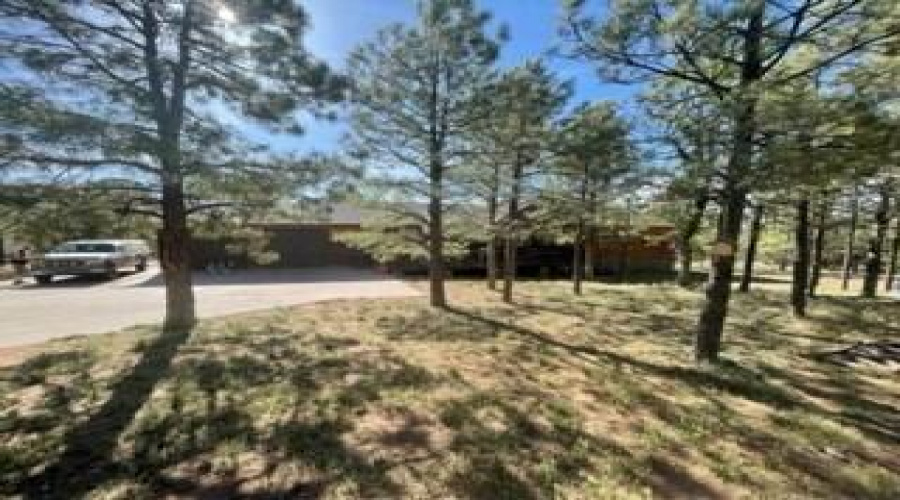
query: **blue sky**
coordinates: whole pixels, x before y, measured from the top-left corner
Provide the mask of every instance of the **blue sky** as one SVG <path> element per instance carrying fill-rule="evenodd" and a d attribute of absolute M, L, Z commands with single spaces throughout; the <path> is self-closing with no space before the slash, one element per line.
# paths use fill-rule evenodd
<path fill-rule="evenodd" d="M 415 0 L 299 0 L 310 16 L 312 27 L 305 40 L 307 48 L 314 54 L 338 68 L 342 67 L 348 54 L 360 43 L 372 38 L 379 28 L 394 22 L 411 22 L 415 15 Z M 561 12 L 560 0 L 478 0 L 479 5 L 493 14 L 495 23 L 506 23 L 511 36 L 503 51 L 500 64 L 504 66 L 515 66 L 528 58 L 543 55 L 557 42 L 556 35 Z M 585 64 L 556 58 L 550 60 L 550 65 L 563 78 L 574 80 L 576 92 L 573 102 L 602 99 L 626 100 L 636 91 L 634 87 L 601 83 L 591 68 Z M 307 133 L 300 140 L 294 139 L 276 145 L 277 149 L 294 149 L 327 151 L 337 149 L 339 140 L 345 129 L 344 125 L 312 122 L 306 124 Z"/>

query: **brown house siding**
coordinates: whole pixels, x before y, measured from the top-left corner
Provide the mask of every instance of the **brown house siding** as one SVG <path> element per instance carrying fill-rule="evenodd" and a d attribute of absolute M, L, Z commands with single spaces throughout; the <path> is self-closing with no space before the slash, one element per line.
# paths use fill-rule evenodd
<path fill-rule="evenodd" d="M 278 257 L 276 261 L 266 264 L 259 264 L 246 254 L 230 254 L 225 247 L 230 243 L 227 239 L 207 240 L 198 239 L 193 242 L 193 263 L 196 268 L 204 268 L 210 262 L 230 262 L 238 268 L 252 267 L 295 268 L 337 266 L 354 267 L 374 267 L 374 261 L 365 253 L 336 241 L 331 236 L 337 232 L 357 230 L 360 226 L 352 224 L 255 224 L 255 228 L 263 229 L 267 235 L 268 241 L 266 250 L 275 253 Z"/>
<path fill-rule="evenodd" d="M 621 234 L 609 233 L 599 237 L 594 244 L 595 272 L 601 275 L 618 275 L 630 273 L 667 273 L 673 271 L 677 255 L 673 244 L 671 227 L 665 226 L 652 226 L 643 230 L 637 235 L 626 236 Z M 518 272 L 523 275 L 546 275 L 567 276 L 571 274 L 573 261 L 573 245 L 550 242 L 537 238 L 531 238 L 520 245 L 517 252 Z M 475 274 L 484 272 L 486 265 L 486 251 L 484 244 L 471 244 L 469 256 L 459 261 L 450 261 L 450 269 Z M 502 261 L 502 249 L 498 249 L 497 261 Z M 409 267 L 413 270 L 420 269 Z"/>
<path fill-rule="evenodd" d="M 659 272 L 672 270 L 675 262 L 675 252 L 669 252 L 667 248 L 644 245 L 640 242 L 630 241 L 626 242 L 608 242 L 598 243 L 596 253 L 597 259 L 597 271 L 604 274 L 617 274 L 625 270 L 644 272 Z"/>
<path fill-rule="evenodd" d="M 598 272 L 609 274 L 619 274 L 625 271 L 648 272 L 667 272 L 673 269 L 677 255 L 672 236 L 672 228 L 667 226 L 652 226 L 645 229 L 638 235 L 625 236 L 619 235 L 606 235 L 598 238 L 595 248 Z"/>
<path fill-rule="evenodd" d="M 333 234 L 358 230 L 361 225 L 352 223 L 310 223 L 302 224 L 288 223 L 284 224 L 253 224 L 255 228 L 264 230 L 268 239 L 266 250 L 278 255 L 277 261 L 261 265 L 245 254 L 230 254 L 225 248 L 232 242 L 226 239 L 208 240 L 198 239 L 193 242 L 193 265 L 201 270 L 212 262 L 220 263 L 228 262 L 239 268 L 252 267 L 297 268 L 337 266 L 352 267 L 373 267 L 377 264 L 368 254 L 334 240 Z M 655 226 L 645 229 L 640 235 L 624 236 L 610 234 L 599 237 L 595 245 L 596 271 L 601 274 L 619 274 L 623 272 L 667 272 L 673 270 L 676 254 L 670 235 L 671 227 Z M 545 268 L 564 273 L 570 272 L 572 260 L 572 245 L 545 243 L 535 240 L 524 243 L 518 250 L 521 271 L 536 273 Z M 472 244 L 469 257 L 447 262 L 453 271 L 483 272 L 485 265 L 484 244 Z M 387 267 L 396 271 L 416 274 L 426 270 L 424 261 L 400 260 Z"/>
<path fill-rule="evenodd" d="M 265 228 L 270 237 L 269 249 L 279 254 L 281 258 L 273 265 L 279 267 L 294 268 L 336 266 L 363 267 L 370 267 L 374 265 L 374 261 L 365 253 L 334 240 L 331 235 L 339 232 L 359 229 L 359 226 L 338 225 L 310 225 L 306 226 L 270 226 Z"/>

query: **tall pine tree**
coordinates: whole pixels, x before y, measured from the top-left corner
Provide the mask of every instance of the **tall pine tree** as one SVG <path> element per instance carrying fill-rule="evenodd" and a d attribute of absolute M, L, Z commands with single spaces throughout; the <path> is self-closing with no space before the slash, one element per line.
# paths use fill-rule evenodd
<path fill-rule="evenodd" d="M 195 323 L 188 216 L 226 203 L 219 198 L 239 186 L 264 186 L 271 173 L 289 171 L 294 164 L 272 161 L 263 145 L 246 143 L 243 130 L 231 125 L 239 118 L 283 132 L 298 132 L 296 110 L 320 110 L 323 103 L 342 97 L 343 82 L 303 49 L 300 41 L 308 22 L 303 9 L 291 2 L 272 0 L 237 1 L 82 0 L 4 0 L 0 5 L 0 65 L 15 69 L 4 78 L 18 98 L 17 107 L 0 106 L 0 120 L 7 135 L 1 146 L 6 159 L 27 167 L 92 169 L 95 176 L 131 177 L 139 194 L 130 205 L 132 211 L 160 217 L 160 258 L 166 289 L 166 331 L 186 331 Z"/>
<path fill-rule="evenodd" d="M 754 160 L 759 131 L 758 111 L 760 99 L 765 93 L 845 59 L 865 48 L 891 40 L 900 32 L 900 27 L 890 20 L 896 6 L 889 0 L 785 3 L 773 0 L 733 0 L 724 2 L 651 0 L 614 2 L 601 19 L 586 13 L 590 8 L 585 0 L 568 0 L 567 29 L 562 33 L 573 56 L 596 64 L 603 78 L 621 82 L 655 78 L 679 80 L 715 95 L 726 111 L 729 134 L 727 160 L 715 175 L 721 180 L 720 195 L 722 214 L 712 255 L 711 276 L 696 331 L 695 358 L 702 362 L 715 362 L 718 358 L 730 296 L 739 236 L 748 195 L 758 178 Z M 783 65 L 785 59 L 805 47 L 815 49 L 801 67 Z"/>
<path fill-rule="evenodd" d="M 468 155 L 467 132 L 483 117 L 470 105 L 491 75 L 492 66 L 497 57 L 502 33 L 495 37 L 486 32 L 490 16 L 476 8 L 471 0 L 428 0 L 419 4 L 418 15 L 414 25 L 394 25 L 381 30 L 374 41 L 362 45 L 351 56 L 350 73 L 355 82 L 352 118 L 351 147 L 355 156 L 363 160 L 369 168 L 370 179 L 380 192 L 383 210 L 391 214 L 392 224 L 410 226 L 401 231 L 387 231 L 383 238 L 394 240 L 397 234 L 408 234 L 406 242 L 421 247 L 428 259 L 431 306 L 445 307 L 445 218 L 452 189 L 450 177 Z"/>

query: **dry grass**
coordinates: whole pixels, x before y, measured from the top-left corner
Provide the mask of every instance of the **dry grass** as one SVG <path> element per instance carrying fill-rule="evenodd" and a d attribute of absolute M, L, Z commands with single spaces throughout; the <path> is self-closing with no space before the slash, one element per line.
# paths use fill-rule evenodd
<path fill-rule="evenodd" d="M 431 311 L 423 299 L 342 301 L 221 319 L 202 324 L 189 338 L 141 330 L 48 344 L 45 352 L 0 373 L 0 495 L 22 493 L 31 497 L 158 498 L 322 498 L 900 498 L 900 388 L 896 368 L 873 366 L 846 367 L 821 361 L 812 354 L 854 343 L 900 337 L 898 303 L 833 297 L 814 300 L 807 321 L 790 318 L 782 291 L 765 289 L 734 299 L 723 366 L 698 368 L 691 363 L 691 333 L 701 295 L 666 285 L 588 285 L 584 297 L 572 297 L 565 282 L 529 282 L 517 287 L 518 304 L 506 307 L 479 283 L 457 282 L 451 285 L 452 310 Z"/>
<path fill-rule="evenodd" d="M 819 294 L 831 297 L 844 297 L 851 298 L 860 296 L 862 291 L 863 280 L 861 276 L 857 276 L 848 281 L 848 287 L 845 291 L 842 286 L 842 280 L 833 272 L 821 277 L 817 291 Z M 755 281 L 754 285 L 757 289 L 783 291 L 788 292 L 792 278 L 789 274 L 767 273 L 753 277 Z M 879 281 L 878 294 L 886 297 L 890 295 L 883 288 L 883 279 Z"/>

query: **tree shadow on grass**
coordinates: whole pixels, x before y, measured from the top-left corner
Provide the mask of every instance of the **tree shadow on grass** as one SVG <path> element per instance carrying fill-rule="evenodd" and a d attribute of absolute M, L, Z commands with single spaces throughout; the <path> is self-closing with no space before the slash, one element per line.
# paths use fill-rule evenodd
<path fill-rule="evenodd" d="M 824 362 L 817 365 L 815 371 L 818 379 L 802 376 L 794 372 L 763 363 L 760 365 L 766 376 L 780 382 L 807 397 L 831 403 L 837 409 L 830 410 L 808 403 L 804 406 L 818 414 L 854 428 L 867 437 L 885 444 L 895 446 L 900 444 L 900 407 L 869 399 L 869 384 L 863 381 L 853 373 L 853 369 L 838 367 Z"/>
<path fill-rule="evenodd" d="M 102 365 L 88 352 L 52 353 L 25 363 L 7 379 L 17 388 L 38 384 L 52 389 L 41 416 L 60 415 L 55 427 L 66 431 L 62 421 L 74 420 L 74 428 L 65 432 L 66 450 L 37 478 L 69 471 L 77 482 L 55 491 L 38 489 L 33 498 L 75 498 L 107 485 L 139 483 L 136 496 L 211 498 L 316 498 L 336 493 L 365 498 L 396 498 L 415 493 L 396 481 L 417 468 L 410 463 L 421 460 L 429 473 L 440 474 L 429 461 L 458 467 L 437 478 L 413 479 L 466 498 L 551 498 L 567 488 L 584 493 L 585 480 L 615 468 L 613 485 L 647 488 L 659 497 L 725 498 L 693 471 L 692 457 L 678 450 L 688 447 L 705 457 L 707 468 L 730 459 L 715 456 L 717 440 L 723 436 L 758 455 L 771 456 L 771 468 L 783 476 L 815 481 L 821 493 L 830 484 L 842 495 L 861 487 L 855 478 L 829 480 L 828 467 L 839 465 L 832 459 L 752 422 L 728 405 L 734 396 L 765 404 L 776 413 L 833 420 L 890 442 L 890 404 L 871 400 L 847 371 L 832 384 L 784 367 L 727 362 L 713 370 L 648 361 L 611 350 L 592 347 L 517 325 L 521 309 L 452 308 L 446 324 L 456 324 L 463 339 L 503 336 L 532 357 L 532 363 L 510 363 L 510 375 L 496 371 L 500 389 L 472 391 L 465 381 L 414 363 L 383 345 L 370 345 L 345 335 L 327 336 L 290 324 L 233 325 L 192 336 L 190 345 L 155 346 L 161 339 L 143 345 L 136 369 L 112 379 L 113 395 L 133 386 L 144 401 L 108 409 L 109 401 L 84 422 L 72 410 L 91 396 L 57 383 L 56 375 L 89 374 Z M 580 406 L 557 404 L 544 379 L 530 379 L 523 371 L 543 360 L 570 363 L 596 378 L 598 392 L 588 394 L 626 414 L 654 415 L 653 423 L 675 431 L 666 446 L 632 448 L 584 429 Z M 80 462 L 67 458 L 77 446 L 94 448 L 89 422 L 104 431 L 113 430 L 112 444 L 102 441 L 107 450 Z M 697 407 L 659 390 L 680 385 L 721 408 Z M 406 320 L 381 326 L 387 331 L 400 330 L 401 338 L 418 338 Z M 859 454 L 863 459 L 890 469 L 891 461 Z M 753 486 L 752 470 L 733 482 Z M 610 393 L 618 388 L 629 395 L 618 401 Z M 817 460 L 814 470 L 803 470 L 807 461 Z M 497 370 L 504 368 L 503 357 L 497 355 Z M 56 452 L 44 449 L 44 461 Z M 249 455 L 254 462 L 248 467 L 243 457 Z M 429 416 L 433 404 L 438 417 Z"/>
<path fill-rule="evenodd" d="M 188 335 L 164 334 L 142 345 L 138 361 L 121 373 L 111 375 L 108 400 L 75 392 L 52 404 L 43 400 L 34 420 L 26 415 L 3 421 L 0 434 L 27 444 L 25 433 L 39 427 L 46 431 L 45 446 L 26 459 L 19 459 L 0 447 L 0 493 L 33 498 L 79 498 L 121 486 L 129 496 L 161 496 L 169 494 L 197 498 L 319 498 L 335 485 L 354 489 L 363 497 L 394 498 L 402 495 L 386 473 L 397 464 L 376 462 L 344 442 L 345 434 L 353 429 L 353 420 L 388 391 L 425 390 L 437 381 L 432 373 L 389 352 L 363 345 L 351 338 L 277 330 L 253 333 L 239 329 L 222 334 L 202 332 L 185 345 Z M 27 393 L 53 389 L 56 376 L 65 377 L 71 390 L 77 390 L 79 376 L 105 396 L 96 370 L 111 368 L 91 356 L 89 350 L 44 354 L 22 365 L 1 380 L 16 391 L 10 407 L 19 407 Z M 76 407 L 95 408 L 80 421 Z M 245 454 L 252 458 L 250 467 L 242 462 Z M 268 425 L 259 425 L 260 417 L 272 420 Z M 18 471 L 36 471 L 23 478 Z"/>
<path fill-rule="evenodd" d="M 72 408 L 72 403 L 82 398 L 89 397 L 92 390 L 87 373 L 97 360 L 90 351 L 79 349 L 68 351 L 43 353 L 29 359 L 0 379 L 5 381 L 10 392 L 19 391 L 31 391 L 33 403 L 27 412 L 6 413 L 0 424 L 0 433 L 12 431 L 21 433 L 38 434 L 51 431 L 57 427 L 61 422 L 75 418 Z M 19 456 L 14 458 L 16 462 L 24 465 L 27 461 L 21 461 L 27 457 Z M 4 476 L 4 463 L 0 459 L 0 479 Z M 68 377 L 72 383 L 65 383 L 58 379 Z"/>
<path fill-rule="evenodd" d="M 375 463 L 345 445 L 341 436 L 352 428 L 346 421 L 340 419 L 315 421 L 293 420 L 276 425 L 267 437 L 262 438 L 253 434 L 252 417 L 246 414 L 247 428 L 234 433 L 230 437 L 244 436 L 259 441 L 248 444 L 248 448 L 264 449 L 266 458 L 255 474 L 243 473 L 237 464 L 219 466 L 214 480 L 209 480 L 210 471 L 190 469 L 179 474 L 159 471 L 159 466 L 170 466 L 204 454 L 213 449 L 196 443 L 186 451 L 190 454 L 155 461 L 144 465 L 155 493 L 182 495 L 192 498 L 226 499 L 278 499 L 287 498 L 312 499 L 324 496 L 330 485 L 352 478 L 364 498 L 397 498 L 401 491 L 388 477 L 389 464 Z M 299 463 L 320 472 L 310 476 L 294 476 L 289 469 Z M 209 467 L 207 460 L 198 460 L 199 467 Z M 221 428 L 220 417 L 216 417 L 216 427 Z M 217 440 L 210 440 L 209 444 L 214 445 Z M 223 434 L 218 440 L 228 439 Z"/>
<path fill-rule="evenodd" d="M 397 315 L 379 318 L 375 324 L 376 329 L 389 340 L 410 340 L 455 341 L 468 341 L 473 342 L 489 340 L 495 338 L 501 329 L 462 316 L 445 314 L 439 309 L 424 309 L 417 311 L 411 315 Z"/>
<path fill-rule="evenodd" d="M 797 373 L 763 364 L 758 368 L 751 368 L 726 360 L 714 368 L 660 365 L 638 359 L 619 353 L 561 341 L 543 333 L 520 326 L 508 324 L 459 308 L 452 308 L 451 312 L 518 334 L 528 339 L 569 353 L 589 363 L 612 363 L 615 367 L 626 366 L 637 372 L 679 381 L 711 401 L 718 401 L 722 394 L 734 396 L 765 405 L 779 411 L 794 411 L 833 421 L 857 430 L 865 436 L 890 446 L 900 443 L 900 435 L 897 431 L 896 407 L 869 400 L 859 393 L 859 386 L 855 380 L 844 380 L 839 390 L 827 389 L 814 385 Z M 810 457 L 801 450 L 783 446 L 780 439 L 748 426 L 733 427 L 734 435 L 746 437 L 748 445 L 764 455 L 777 451 L 778 459 L 776 465 L 790 474 L 811 475 L 826 485 L 831 479 L 824 469 L 806 470 L 804 464 Z M 675 426 L 680 421 L 672 418 L 674 408 L 671 402 L 662 400 L 656 395 L 647 394 L 638 402 L 641 409 L 649 409 L 661 419 Z M 851 479 L 842 478 L 833 482 L 844 492 L 861 491 L 864 485 Z M 834 371 L 832 367 L 823 365 L 822 372 Z M 828 401 L 827 408 L 816 400 Z"/>
<path fill-rule="evenodd" d="M 764 383 L 758 374 L 750 372 L 735 373 L 741 368 L 733 365 L 731 370 L 711 371 L 675 366 L 663 366 L 635 359 L 615 352 L 582 345 L 567 343 L 525 327 L 505 323 L 459 308 L 448 308 L 450 312 L 478 321 L 481 321 L 496 328 L 511 331 L 546 345 L 567 351 L 593 362 L 598 358 L 607 359 L 619 365 L 625 364 L 658 375 L 680 379 L 690 384 L 708 386 L 760 402 L 789 406 L 797 404 L 797 399 L 785 391 Z"/>
<path fill-rule="evenodd" d="M 440 412 L 441 421 L 456 432 L 449 449 L 465 458 L 467 464 L 450 478 L 449 485 L 461 498 L 486 499 L 535 499 L 560 497 L 560 492 L 570 487 L 581 489 L 587 477 L 595 474 L 598 461 L 615 476 L 628 483 L 636 483 L 646 487 L 662 498 L 724 498 L 723 494 L 669 459 L 655 454 L 636 454 L 613 440 L 586 432 L 580 412 L 568 403 L 546 399 L 541 395 L 524 393 L 513 399 L 497 394 L 494 390 L 475 393 L 464 399 L 446 401 Z"/>
<path fill-rule="evenodd" d="M 392 498 L 400 496 L 399 488 L 387 475 L 392 464 L 373 461 L 343 441 L 345 434 L 353 430 L 353 421 L 368 404 L 380 400 L 385 391 L 427 387 L 435 381 L 430 372 L 387 353 L 376 350 L 348 352 L 360 343 L 348 338 L 316 335 L 278 336 L 252 336 L 220 336 L 228 350 L 216 357 L 200 348 L 178 363 L 174 383 L 185 392 L 185 407 L 173 421 L 159 420 L 144 428 L 141 442 L 167 451 L 165 455 L 152 456 L 135 467 L 151 477 L 153 493 L 162 494 L 168 492 L 202 498 L 319 498 L 336 484 L 355 488 L 360 496 L 368 498 Z M 195 469 L 222 453 L 216 447 L 224 444 L 254 455 L 261 464 L 258 472 L 248 474 L 238 462 L 213 471 Z M 240 425 L 222 429 L 222 412 L 240 412 Z M 197 342 L 217 353 L 216 337 Z M 274 421 L 262 428 L 253 422 L 264 416 Z M 269 401 L 269 415 L 258 413 L 262 401 Z M 204 437 L 182 444 L 184 435 Z M 192 469 L 179 474 L 178 469 L 189 465 Z M 198 425 L 190 424 L 191 414 Z"/>
<path fill-rule="evenodd" d="M 895 340 L 900 337 L 900 324 L 897 320 L 897 312 L 900 308 L 900 301 L 865 300 L 854 298 L 828 297 L 819 297 L 817 301 L 837 313 L 828 315 L 814 314 L 811 320 L 821 325 L 822 329 L 831 333 L 833 337 L 838 338 L 844 337 L 846 333 L 856 331 L 860 332 L 868 339 Z"/>
<path fill-rule="evenodd" d="M 52 463 L 38 473 L 24 479 L 18 489 L 25 498 L 77 498 L 116 473 L 118 466 L 113 456 L 118 439 L 150 396 L 155 386 L 166 374 L 180 346 L 186 342 L 190 335 L 188 331 L 162 332 L 145 346 L 137 363 L 130 372 L 113 384 L 110 389 L 111 394 L 96 413 L 69 429 L 62 441 L 62 452 Z M 26 373 L 30 366 L 26 363 Z"/>

